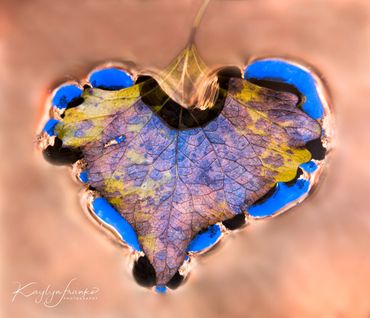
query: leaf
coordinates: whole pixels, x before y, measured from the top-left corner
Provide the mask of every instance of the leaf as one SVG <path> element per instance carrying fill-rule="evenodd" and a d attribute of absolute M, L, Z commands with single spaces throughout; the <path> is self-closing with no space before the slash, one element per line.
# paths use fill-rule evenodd
<path fill-rule="evenodd" d="M 83 93 L 84 102 L 79 106 L 66 110 L 64 120 L 56 126 L 56 133 L 66 147 L 80 147 L 87 164 L 90 184 L 117 209 L 128 222 L 134 227 L 143 250 L 156 271 L 157 284 L 166 284 L 180 267 L 185 257 L 188 244 L 197 233 L 208 226 L 230 218 L 247 210 L 249 206 L 264 195 L 278 182 L 287 182 L 295 177 L 299 165 L 310 160 L 310 152 L 304 148 L 306 142 L 318 138 L 321 133 L 320 125 L 297 108 L 298 99 L 295 95 L 260 87 L 240 78 L 231 78 L 226 89 L 216 87 L 212 103 L 204 107 L 178 105 L 170 97 L 182 99 L 181 86 L 176 86 L 176 80 L 183 71 L 173 73 L 174 68 L 170 67 L 172 73 L 157 77 L 162 86 L 152 79 L 148 79 L 129 88 L 111 92 L 93 88 L 85 89 Z M 201 66 L 189 79 L 195 85 L 204 74 Z M 197 53 L 183 53 L 179 63 L 188 54 L 188 59 L 197 59 Z M 189 62 L 181 67 L 191 73 Z M 172 81 L 167 81 L 166 76 L 172 76 Z"/>

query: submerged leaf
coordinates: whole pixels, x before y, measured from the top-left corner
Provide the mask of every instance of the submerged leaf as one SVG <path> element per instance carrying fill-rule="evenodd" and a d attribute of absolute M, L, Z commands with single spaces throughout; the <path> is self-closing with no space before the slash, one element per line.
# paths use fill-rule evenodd
<path fill-rule="evenodd" d="M 66 110 L 63 121 L 57 124 L 55 131 L 65 147 L 77 148 L 81 150 L 87 165 L 89 183 L 118 210 L 137 232 L 139 242 L 156 272 L 157 284 L 166 284 L 183 263 L 189 243 L 197 233 L 208 226 L 231 218 L 240 213 L 247 211 L 248 207 L 269 191 L 278 182 L 287 182 L 295 177 L 299 165 L 310 160 L 311 154 L 304 147 L 307 142 L 320 137 L 321 131 L 319 124 L 297 108 L 298 98 L 290 93 L 280 92 L 258 86 L 239 78 L 230 78 L 226 90 L 211 76 L 196 52 L 195 47 L 191 44 L 164 72 L 152 75 L 158 80 L 147 78 L 131 87 L 115 91 L 107 91 L 95 88 L 86 88 L 82 95 L 84 102 L 79 106 Z"/>
<path fill-rule="evenodd" d="M 180 267 L 185 257 L 188 244 L 198 232 L 208 226 L 230 218 L 243 211 L 272 188 L 277 183 L 294 179 L 299 165 L 310 160 L 311 154 L 304 148 L 305 142 L 320 137 L 321 129 L 319 125 L 296 107 L 297 97 L 292 94 L 275 91 L 257 86 L 241 79 L 234 78 L 229 81 L 229 90 L 223 92 L 225 96 L 223 109 L 215 118 L 201 125 L 194 124 L 203 116 L 199 109 L 186 109 L 174 103 L 152 79 L 115 92 L 88 88 L 83 93 L 84 103 L 65 112 L 64 121 L 57 125 L 56 133 L 66 147 L 80 147 L 88 167 L 90 184 L 115 207 L 135 229 L 141 246 L 156 271 L 157 284 L 166 284 Z M 116 138 L 124 135 L 124 142 L 114 142 Z M 145 103 L 149 95 L 151 102 Z M 177 126 L 172 123 L 177 120 Z M 149 89 L 142 89 L 147 85 Z"/>

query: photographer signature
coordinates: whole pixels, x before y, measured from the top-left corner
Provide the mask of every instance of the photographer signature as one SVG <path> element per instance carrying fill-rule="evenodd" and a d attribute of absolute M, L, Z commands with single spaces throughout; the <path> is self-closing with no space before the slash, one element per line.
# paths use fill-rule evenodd
<path fill-rule="evenodd" d="M 62 301 L 71 300 L 78 300 L 87 301 L 96 300 L 99 292 L 99 288 L 97 287 L 86 288 L 82 289 L 72 288 L 72 283 L 78 279 L 76 278 L 72 278 L 63 289 L 53 289 L 50 284 L 45 288 L 37 288 L 37 282 L 30 282 L 23 285 L 22 283 L 16 281 L 17 287 L 13 292 L 11 301 L 13 304 L 18 297 L 33 298 L 35 303 L 44 305 L 46 307 L 53 308 L 59 305 Z"/>

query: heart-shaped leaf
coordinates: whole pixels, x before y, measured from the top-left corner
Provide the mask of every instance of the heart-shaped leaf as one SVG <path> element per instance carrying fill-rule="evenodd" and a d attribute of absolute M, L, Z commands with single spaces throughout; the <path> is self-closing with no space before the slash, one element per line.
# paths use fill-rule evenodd
<path fill-rule="evenodd" d="M 304 147 L 307 142 L 320 137 L 321 129 L 319 124 L 297 108 L 298 97 L 290 93 L 276 91 L 258 86 L 239 78 L 231 78 L 225 87 L 212 80 L 213 99 L 208 99 L 207 108 L 200 105 L 180 105 L 172 100 L 170 95 L 186 103 L 183 93 L 194 94 L 195 85 L 178 95 L 176 80 L 182 73 L 177 71 L 159 76 L 158 82 L 149 77 L 131 87 L 115 91 L 109 91 L 93 88 L 86 88 L 83 93 L 84 102 L 79 106 L 66 110 L 64 118 L 56 127 L 56 132 L 65 147 L 80 148 L 87 164 L 89 183 L 118 210 L 136 231 L 142 248 L 155 270 L 158 284 L 166 284 L 183 263 L 189 243 L 198 232 L 211 225 L 247 211 L 249 206 L 264 195 L 278 182 L 287 182 L 295 177 L 299 165 L 310 160 L 311 154 Z M 195 83 L 205 75 L 204 67 L 199 68 L 202 75 L 194 73 L 193 63 L 182 64 L 181 58 L 198 60 L 196 51 L 181 54 L 177 63 L 184 66 L 191 82 Z"/>

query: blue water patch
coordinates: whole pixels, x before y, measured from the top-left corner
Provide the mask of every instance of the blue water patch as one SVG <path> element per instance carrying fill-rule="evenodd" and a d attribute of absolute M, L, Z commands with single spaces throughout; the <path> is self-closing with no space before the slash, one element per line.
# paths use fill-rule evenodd
<path fill-rule="evenodd" d="M 52 99 L 52 105 L 60 109 L 64 109 L 67 108 L 68 104 L 74 100 L 75 99 L 80 97 L 82 93 L 82 89 L 77 86 L 72 84 L 67 84 L 69 85 L 64 85 L 58 88 L 55 93 Z"/>
<path fill-rule="evenodd" d="M 167 290 L 167 287 L 163 285 L 159 285 L 155 286 L 155 291 L 160 294 L 165 294 Z"/>
<path fill-rule="evenodd" d="M 205 249 L 210 247 L 216 243 L 221 236 L 222 232 L 220 227 L 218 224 L 214 224 L 216 225 L 209 226 L 206 231 L 203 232 L 198 234 L 190 243 L 188 247 L 188 252 L 199 252 Z"/>
<path fill-rule="evenodd" d="M 82 171 L 79 175 L 79 179 L 84 183 L 87 183 L 88 181 L 88 174 L 87 170 Z"/>
<path fill-rule="evenodd" d="M 251 216 L 256 217 L 265 217 L 274 215 L 278 211 L 285 206 L 291 202 L 299 198 L 308 192 L 310 183 L 307 179 L 299 179 L 292 185 L 288 185 L 285 183 L 277 183 L 276 189 L 272 196 L 267 199 L 261 203 L 252 205 L 248 208 L 248 212 Z"/>
<path fill-rule="evenodd" d="M 309 173 L 313 173 L 318 168 L 316 163 L 313 161 L 309 161 L 309 162 L 301 164 L 300 167 L 305 170 L 305 171 Z"/>
<path fill-rule="evenodd" d="M 123 135 L 116 137 L 115 140 L 117 143 L 121 143 L 122 142 L 126 139 L 125 135 Z"/>
<path fill-rule="evenodd" d="M 98 70 L 92 73 L 89 77 L 89 81 L 93 87 L 98 88 L 105 89 L 116 90 L 129 87 L 133 85 L 133 80 L 129 74 L 122 70 L 115 68 L 108 68 L 106 69 Z"/>
<path fill-rule="evenodd" d="M 59 121 L 55 119 L 52 118 L 48 120 L 43 129 L 49 136 L 54 136 L 55 134 L 55 127 L 56 125 Z"/>
<path fill-rule="evenodd" d="M 313 118 L 318 119 L 322 118 L 324 113 L 324 108 L 318 93 L 313 76 L 306 70 L 298 66 L 282 60 L 276 59 L 266 59 L 253 62 L 247 66 L 244 72 L 244 78 L 247 79 L 268 80 L 282 82 L 295 86 L 305 98 L 302 107 L 303 111 Z"/>
<path fill-rule="evenodd" d="M 136 251 L 141 251 L 141 248 L 139 244 L 137 236 L 134 230 L 130 224 L 112 207 L 106 199 L 102 198 L 97 198 L 92 202 L 93 209 L 96 215 L 105 223 L 113 227 L 120 235 L 125 243 L 126 243 Z"/>

